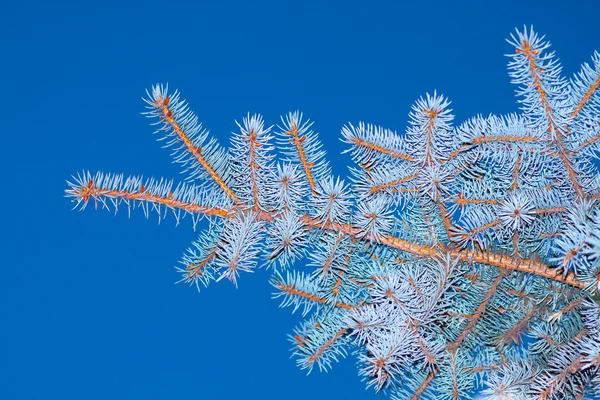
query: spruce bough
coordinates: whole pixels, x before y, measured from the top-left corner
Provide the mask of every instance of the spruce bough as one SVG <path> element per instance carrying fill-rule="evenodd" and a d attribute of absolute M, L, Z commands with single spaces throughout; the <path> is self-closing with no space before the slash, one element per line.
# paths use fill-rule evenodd
<path fill-rule="evenodd" d="M 156 84 L 147 95 L 147 114 L 159 128 L 157 132 L 187 173 L 188 182 L 176 185 L 169 181 L 83 171 L 73 179 L 65 193 L 83 209 L 91 202 L 104 208 L 142 208 L 147 215 L 152 209 L 162 217 L 171 211 L 176 218 L 208 219 L 208 227 L 184 256 L 178 269 L 183 280 L 199 288 L 224 278 L 234 282 L 261 264 L 273 271 L 271 281 L 283 305 L 302 309 L 305 319 L 291 337 L 299 368 L 325 370 L 350 351 L 357 356 L 359 373 L 369 386 L 396 399 L 462 399 L 475 392 L 488 399 L 572 399 L 600 397 L 600 222 L 598 156 L 600 133 L 600 54 L 596 52 L 572 79 L 566 80 L 547 40 L 527 28 L 512 35 L 509 69 L 521 106 L 521 113 L 504 116 L 474 117 L 455 127 L 447 99 L 434 93 L 416 101 L 405 135 L 365 123 L 344 125 L 341 135 L 355 164 L 348 182 L 333 176 L 313 125 L 298 112 L 286 114 L 278 127 L 267 127 L 259 114 L 244 117 L 227 150 L 210 137 L 178 92 Z"/>

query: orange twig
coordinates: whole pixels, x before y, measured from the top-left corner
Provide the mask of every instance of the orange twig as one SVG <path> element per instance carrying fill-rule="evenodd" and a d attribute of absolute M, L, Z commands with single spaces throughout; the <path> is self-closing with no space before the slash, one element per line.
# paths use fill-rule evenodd
<path fill-rule="evenodd" d="M 467 240 L 471 238 L 475 235 L 483 231 L 494 227 L 500 224 L 500 220 L 494 220 L 484 225 L 477 227 L 466 233 L 461 235 L 462 238 Z"/>
<path fill-rule="evenodd" d="M 600 74 L 599 74 L 596 80 L 590 87 L 578 104 L 575 109 L 572 113 L 571 115 L 572 117 L 576 117 L 586 104 L 592 96 L 596 90 L 600 87 Z"/>
<path fill-rule="evenodd" d="M 463 207 L 468 204 L 477 204 L 496 205 L 500 203 L 500 201 L 499 200 L 491 199 L 481 199 L 465 198 L 464 193 L 460 192 L 457 198 L 452 201 L 457 204 L 461 207 Z"/>
<path fill-rule="evenodd" d="M 291 122 L 290 130 L 285 134 L 292 137 L 291 141 L 297 149 L 300 161 L 303 167 L 309 184 L 313 192 L 313 194 L 316 193 L 316 187 L 311 168 L 314 167 L 314 163 L 310 163 L 308 162 L 304 148 L 302 144 L 306 138 L 306 136 L 300 137 L 298 128 L 295 121 Z"/>
<path fill-rule="evenodd" d="M 408 176 L 378 185 L 374 186 L 369 190 L 374 194 L 384 190 L 391 188 L 396 191 L 399 189 L 394 187 L 397 186 L 401 184 L 416 178 L 418 177 L 418 174 L 415 174 Z"/>
<path fill-rule="evenodd" d="M 485 296 L 482 302 L 478 307 L 473 315 L 469 319 L 465 328 L 456 340 L 448 345 L 448 350 L 453 353 L 454 353 L 466 338 L 474 329 L 477 323 L 483 314 L 488 304 L 491 300 L 496 292 L 501 281 L 505 274 L 503 270 L 492 283 L 489 290 Z"/>
<path fill-rule="evenodd" d="M 581 368 L 583 364 L 583 360 L 584 356 L 580 355 L 570 364 L 565 368 L 553 379 L 549 383 L 548 388 L 541 392 L 539 396 L 540 400 L 544 400 L 548 398 L 554 390 L 557 385 L 564 379 L 566 378 L 569 373 L 575 373 Z"/>
<path fill-rule="evenodd" d="M 493 142 L 504 143 L 535 143 L 540 141 L 537 137 L 527 136 L 518 136 L 514 135 L 510 136 L 488 136 L 482 135 L 471 140 L 471 142 L 463 144 L 453 151 L 448 157 L 448 158 L 441 161 L 442 165 L 451 160 L 455 158 L 459 155 L 465 151 L 469 149 L 474 145 L 479 145 Z"/>
<path fill-rule="evenodd" d="M 521 331 L 529 324 L 529 320 L 538 312 L 542 305 L 534 305 L 530 311 L 510 329 L 499 337 L 498 344 L 505 345 L 512 341 L 517 345 L 519 345 L 519 339 Z"/>
<path fill-rule="evenodd" d="M 255 210 L 261 208 L 260 204 L 258 187 L 256 181 L 256 170 L 260 167 L 256 164 L 255 155 L 256 148 L 261 146 L 261 144 L 257 143 L 257 136 L 255 130 L 251 129 L 248 135 L 249 152 L 250 160 L 250 174 L 252 189 Z"/>
<path fill-rule="evenodd" d="M 414 395 L 411 398 L 411 400 L 417 400 L 423 393 L 429 384 L 435 377 L 438 371 L 437 369 L 433 369 L 429 374 L 427 378 L 416 391 Z"/>
<path fill-rule="evenodd" d="M 280 284 L 276 287 L 290 296 L 297 296 L 305 298 L 318 303 L 327 303 L 326 299 L 300 290 L 295 288 L 293 285 L 288 285 Z M 336 307 L 346 309 L 353 309 L 357 306 L 340 302 L 332 303 Z"/>
<path fill-rule="evenodd" d="M 329 271 L 335 257 L 335 254 L 344 236 L 342 233 L 339 233 L 335 243 L 334 244 L 330 251 L 329 255 L 323 264 L 322 268 L 322 272 L 325 276 Z"/>
<path fill-rule="evenodd" d="M 433 151 L 433 132 L 435 128 L 435 120 L 442 110 L 429 109 L 422 112 L 428 115 L 429 120 L 425 129 L 427 140 L 427 147 L 426 152 L 425 165 L 430 165 L 434 162 L 432 153 Z M 446 205 L 440 197 L 439 191 L 436 191 L 434 200 L 440 213 L 441 218 L 445 228 L 447 237 L 451 239 L 452 235 L 451 230 L 452 226 L 448 212 L 447 213 Z M 440 182 L 434 180 L 434 185 L 438 186 Z"/>
<path fill-rule="evenodd" d="M 537 90 L 549 124 L 549 130 L 556 132 L 556 138 L 554 141 L 557 148 L 557 154 L 562 161 L 568 173 L 569 178 L 574 189 L 577 194 L 582 197 L 584 196 L 583 190 L 578 182 L 577 175 L 571 164 L 571 162 L 566 154 L 566 150 L 562 142 L 562 134 L 564 129 L 557 126 L 554 121 L 553 111 L 548 101 L 548 96 L 542 85 L 540 74 L 540 71 L 536 63 L 535 58 L 537 51 L 532 50 L 530 44 L 524 39 L 523 44 L 524 53 L 528 60 L 529 61 L 530 71 L 533 77 L 534 85 Z"/>
<path fill-rule="evenodd" d="M 559 213 L 563 213 L 567 212 L 567 209 L 564 207 L 549 207 L 551 208 L 536 209 L 535 212 L 537 214 L 542 214 Z"/>
<path fill-rule="evenodd" d="M 207 162 L 202 153 L 202 147 L 195 147 L 192 141 L 175 120 L 171 111 L 168 106 L 170 97 L 167 97 L 159 101 L 154 102 L 155 107 L 161 110 L 163 115 L 162 119 L 168 123 L 183 142 L 189 151 L 196 159 L 202 167 L 206 170 L 209 175 L 227 195 L 233 199 L 237 204 L 239 201 L 233 192 L 226 184 L 223 179 L 219 176 L 212 166 Z"/>
<path fill-rule="evenodd" d="M 511 135 L 507 136 L 483 136 L 475 138 L 472 141 L 473 144 L 480 144 L 494 142 L 507 142 L 526 143 L 530 143 L 539 141 L 537 137 L 527 136 L 522 136 Z"/>
<path fill-rule="evenodd" d="M 200 276 L 203 274 L 203 271 L 216 256 L 217 254 L 217 249 L 216 247 L 200 262 L 191 263 L 186 267 L 186 271 L 188 271 L 188 279 L 195 275 Z"/>
<path fill-rule="evenodd" d="M 180 209 L 192 213 L 197 213 L 222 217 L 229 217 L 232 215 L 230 211 L 223 208 L 202 206 L 198 204 L 185 202 L 172 198 L 172 196 L 166 197 L 159 196 L 148 193 L 143 186 L 136 192 L 121 190 L 105 189 L 94 186 L 94 182 L 90 181 L 86 187 L 79 187 L 76 192 L 86 203 L 90 197 L 106 197 L 110 198 L 143 201 L 164 205 L 171 208 Z"/>
<path fill-rule="evenodd" d="M 347 329 L 343 328 L 335 334 L 334 337 L 333 337 L 317 350 L 314 354 L 309 357 L 308 362 L 310 365 L 314 364 L 327 348 L 331 347 L 338 339 L 346 333 L 346 330 Z"/>
<path fill-rule="evenodd" d="M 594 143 L 599 140 L 600 140 L 600 134 L 589 139 L 578 147 L 578 148 L 573 151 L 576 152 L 577 152 L 586 147 Z"/>
<path fill-rule="evenodd" d="M 513 180 L 510 191 L 513 192 L 517 189 L 519 185 L 518 180 L 518 176 L 520 169 L 521 160 L 521 156 L 520 151 L 517 155 L 517 158 L 515 168 L 512 176 Z"/>
<path fill-rule="evenodd" d="M 356 137 L 352 139 L 352 143 L 357 146 L 362 147 L 368 148 L 375 151 L 388 155 L 395 158 L 407 161 L 414 161 L 414 159 L 410 156 L 384 147 L 367 141 Z"/>

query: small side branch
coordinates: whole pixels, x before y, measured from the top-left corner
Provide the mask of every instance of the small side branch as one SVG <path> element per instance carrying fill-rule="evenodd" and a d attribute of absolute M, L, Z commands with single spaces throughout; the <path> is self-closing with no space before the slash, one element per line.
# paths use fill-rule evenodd
<path fill-rule="evenodd" d="M 316 362 L 317 362 L 324 352 L 329 348 L 334 345 L 336 341 L 342 337 L 346 333 L 346 329 L 342 328 L 330 339 L 323 345 L 317 349 L 317 351 L 308 358 L 307 362 L 311 367 Z"/>
<path fill-rule="evenodd" d="M 456 149 L 446 158 L 440 161 L 442 165 L 454 159 L 463 153 L 474 148 L 474 147 L 492 143 L 507 143 L 507 149 L 509 144 L 532 144 L 539 143 L 539 138 L 531 136 L 518 136 L 514 135 L 510 136 L 487 136 L 483 135 L 473 139 L 469 142 L 461 145 Z"/>
<path fill-rule="evenodd" d="M 79 202 L 83 202 L 85 206 L 90 199 L 98 200 L 104 203 L 106 199 L 112 199 L 116 207 L 119 201 L 135 201 L 145 203 L 151 203 L 168 207 L 175 210 L 181 210 L 193 214 L 201 214 L 222 217 L 230 217 L 233 215 L 232 210 L 200 204 L 192 200 L 197 196 L 193 191 L 184 192 L 183 199 L 179 198 L 170 191 L 166 195 L 159 189 L 156 194 L 153 189 L 148 189 L 137 179 L 129 179 L 134 182 L 129 184 L 125 183 L 124 187 L 131 186 L 131 188 L 119 188 L 119 184 L 103 185 L 103 181 L 107 180 L 111 182 L 111 177 L 99 177 L 99 183 L 90 178 L 86 185 L 79 183 L 70 183 L 71 188 L 66 191 L 67 196 L 75 198 Z M 112 177 L 113 181 L 122 182 L 122 176 Z M 171 185 L 163 185 L 163 187 L 167 187 Z"/>
<path fill-rule="evenodd" d="M 358 137 L 351 138 L 351 143 L 356 146 L 364 148 L 383 154 L 387 155 L 393 158 L 411 162 L 414 161 L 414 158 L 410 156 L 400 152 L 390 149 L 384 147 L 375 143 L 370 142 L 365 140 Z"/>
<path fill-rule="evenodd" d="M 539 54 L 538 50 L 533 49 L 527 40 L 523 40 L 522 45 L 522 50 L 517 48 L 517 52 L 523 52 L 529 63 L 530 72 L 532 76 L 534 85 L 537 91 L 549 125 L 548 126 L 549 131 L 554 132 L 556 136 L 553 141 L 557 149 L 557 154 L 563 163 L 567 171 L 569 179 L 575 191 L 581 198 L 585 195 L 579 183 L 577 174 L 572 165 L 570 160 L 567 155 L 567 151 L 563 143 L 563 134 L 568 130 L 563 127 L 556 126 L 553 110 L 548 99 L 548 95 L 543 86 L 540 69 L 537 64 L 536 58 Z"/>
<path fill-rule="evenodd" d="M 574 119 L 577 116 L 589 101 L 600 86 L 600 72 L 596 79 L 590 86 L 581 99 L 578 103 L 575 109 L 571 115 Z"/>
<path fill-rule="evenodd" d="M 248 134 L 248 138 L 247 138 L 249 149 L 249 155 L 250 159 L 249 164 L 251 183 L 252 196 L 254 204 L 254 206 L 257 210 L 262 208 L 260 204 L 258 184 L 257 183 L 257 171 L 259 167 L 256 161 L 256 149 L 262 145 L 257 142 L 257 135 L 255 130 L 251 129 Z"/>
<path fill-rule="evenodd" d="M 306 299 L 312 301 L 316 303 L 320 303 L 324 304 L 329 302 L 325 298 L 303 291 L 298 289 L 293 285 L 278 284 L 276 287 L 283 292 L 286 296 L 295 296 Z M 357 306 L 340 302 L 332 303 L 332 305 L 338 308 L 347 309 L 353 309 Z"/>
<path fill-rule="evenodd" d="M 164 97 L 160 96 L 151 103 L 161 114 L 160 119 L 170 126 L 175 133 L 184 144 L 189 152 L 197 161 L 200 165 L 217 184 L 234 202 L 238 203 L 239 201 L 233 191 L 228 186 L 223 179 L 206 159 L 200 146 L 195 146 L 192 140 L 177 121 L 172 110 L 169 107 L 170 97 Z"/>
<path fill-rule="evenodd" d="M 431 371 L 430 372 L 428 376 L 425 380 L 415 392 L 413 396 L 412 395 L 411 400 L 416 400 L 420 398 L 420 397 L 424 392 L 430 383 L 435 377 L 438 371 L 439 370 L 435 369 Z"/>
<path fill-rule="evenodd" d="M 455 353 L 458 348 L 463 342 L 469 334 L 474 330 L 477 323 L 480 319 L 485 311 L 487 306 L 492 299 L 498 288 L 501 281 L 505 275 L 506 271 L 501 270 L 500 274 L 496 278 L 490 285 L 489 289 L 484 298 L 476 310 L 473 315 L 468 318 L 468 322 L 465 328 L 456 340 L 448 345 L 448 349 L 451 353 Z"/>
<path fill-rule="evenodd" d="M 303 168 L 308 182 L 313 192 L 316 193 L 316 186 L 314 178 L 312 172 L 312 168 L 314 167 L 314 163 L 309 162 L 304 148 L 303 143 L 306 139 L 306 136 L 300 136 L 300 132 L 297 125 L 296 121 L 292 120 L 290 124 L 290 129 L 285 134 L 291 137 L 291 141 L 295 148 L 298 153 L 298 157 Z"/>

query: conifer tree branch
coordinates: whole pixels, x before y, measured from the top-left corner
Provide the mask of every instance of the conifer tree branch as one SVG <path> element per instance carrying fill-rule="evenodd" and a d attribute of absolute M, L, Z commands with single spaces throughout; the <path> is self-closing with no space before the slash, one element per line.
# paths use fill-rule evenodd
<path fill-rule="evenodd" d="M 577 117 L 583 108 L 587 105 L 589 101 L 596 92 L 600 86 L 600 71 L 599 71 L 596 78 L 582 97 L 573 111 L 571 115 L 573 118 Z M 568 132 L 571 133 L 571 131 Z"/>
<path fill-rule="evenodd" d="M 551 397 L 555 392 L 562 384 L 565 379 L 571 374 L 575 373 L 581 368 L 583 356 L 582 355 L 575 358 L 571 363 L 567 365 L 557 374 L 553 377 L 546 383 L 547 387 L 539 393 L 538 398 L 541 400 L 545 400 Z"/>
<path fill-rule="evenodd" d="M 433 379 L 434 379 L 438 372 L 438 370 L 436 369 L 432 369 L 434 370 L 430 371 L 427 377 L 415 392 L 414 394 L 411 398 L 411 400 L 415 400 L 419 399 Z"/>
<path fill-rule="evenodd" d="M 159 96 L 151 103 L 161 114 L 160 119 L 169 125 L 183 143 L 191 155 L 195 158 L 202 168 L 204 168 L 208 174 L 214 181 L 234 202 L 238 203 L 239 201 L 234 193 L 227 185 L 223 179 L 206 159 L 203 154 L 202 147 L 194 145 L 193 141 L 176 120 L 173 111 L 169 108 L 170 98 L 169 96 Z"/>
<path fill-rule="evenodd" d="M 582 152 L 580 151 L 590 146 L 600 140 L 600 135 L 596 135 L 588 139 L 583 143 L 576 148 L 573 152 L 575 153 Z"/>
<path fill-rule="evenodd" d="M 547 302 L 543 301 L 538 304 L 533 304 L 530 311 L 528 312 L 511 328 L 508 331 L 501 334 L 497 341 L 500 346 L 505 346 L 509 345 L 511 341 L 516 345 L 519 345 L 520 336 L 522 331 L 529 325 L 531 319 L 540 314 L 542 309 L 545 307 L 546 303 Z"/>
<path fill-rule="evenodd" d="M 497 254 L 487 251 L 472 251 L 446 250 L 416 243 L 389 236 L 380 239 L 380 244 L 423 257 L 430 257 L 441 252 L 457 257 L 464 261 L 472 261 L 495 266 L 501 268 L 531 273 L 571 285 L 580 288 L 585 288 L 585 283 L 576 280 L 572 272 L 564 276 L 538 261 L 526 260 Z M 136 190 L 121 190 L 97 186 L 91 178 L 86 185 L 74 185 L 69 192 L 72 196 L 86 203 L 93 198 L 110 198 L 120 200 L 128 200 L 152 203 L 161 205 L 191 213 L 227 218 L 233 217 L 238 211 L 235 207 L 229 209 L 218 207 L 204 206 L 193 202 L 183 201 L 173 197 L 171 192 L 167 197 L 151 193 L 142 185 Z M 356 240 L 372 240 L 369 234 L 361 239 L 359 230 L 349 225 L 324 223 L 305 215 L 300 218 L 306 226 L 331 230 L 343 233 L 352 237 Z M 257 219 L 265 221 L 274 221 L 273 213 L 265 212 L 258 212 Z M 537 213 L 564 212 L 563 208 L 557 209 L 536 210 Z"/>
<path fill-rule="evenodd" d="M 567 151 L 563 143 L 563 134 L 568 130 L 564 127 L 558 126 L 555 121 L 554 112 L 548 100 L 548 95 L 542 83 L 542 73 L 536 62 L 536 58 L 540 53 L 540 51 L 532 48 L 531 44 L 525 38 L 522 42 L 522 48 L 517 48 L 517 53 L 522 52 L 528 60 L 530 71 L 534 85 L 537 91 L 548 122 L 548 130 L 556 136 L 552 140 L 557 149 L 557 155 L 562 161 L 566 169 L 572 186 L 579 197 L 584 197 L 584 193 L 579 183 L 576 171 L 573 167 L 571 160 L 568 158 Z"/>
<path fill-rule="evenodd" d="M 390 157 L 405 161 L 413 162 L 414 158 L 408 155 L 385 147 L 368 141 L 359 137 L 354 137 L 350 139 L 350 143 L 358 147 L 360 147 L 376 152 L 390 156 Z"/>
<path fill-rule="evenodd" d="M 336 252 L 341 242 L 344 237 L 343 233 L 339 233 L 337 238 L 330 250 L 328 256 L 325 260 L 321 267 L 323 277 L 324 276 L 325 276 L 330 272 Z"/>
<path fill-rule="evenodd" d="M 344 335 L 345 335 L 348 329 L 342 328 L 330 339 L 323 345 L 317 349 L 317 351 L 309 357 L 307 361 L 310 366 L 314 365 L 319 359 L 327 349 L 334 345 L 336 341 L 340 339 Z"/>
<path fill-rule="evenodd" d="M 456 198 L 451 200 L 453 202 L 461 207 L 471 204 L 488 205 L 496 205 L 500 204 L 500 201 L 495 199 L 490 199 L 470 198 L 466 198 L 461 191 Z"/>
<path fill-rule="evenodd" d="M 197 275 L 202 275 L 203 273 L 203 269 L 212 261 L 216 258 L 217 254 L 217 248 L 214 248 L 202 261 L 198 262 L 193 262 L 189 264 L 186 268 L 187 271 L 190 271 L 190 274 Z"/>
<path fill-rule="evenodd" d="M 434 142 L 433 132 L 435 128 L 435 121 L 438 114 L 443 110 L 431 109 L 426 109 L 422 111 L 428 118 L 425 129 L 425 157 L 424 164 L 429 165 L 433 164 L 435 156 L 434 153 L 433 140 Z"/>
<path fill-rule="evenodd" d="M 543 214 L 562 213 L 566 213 L 567 211 L 565 207 L 550 207 L 546 208 L 542 208 L 534 210 L 533 212 L 537 214 Z"/>
<path fill-rule="evenodd" d="M 520 144 L 518 143 L 526 144 L 535 143 L 539 142 L 539 138 L 532 136 L 520 136 L 509 135 L 505 136 L 482 136 L 474 138 L 471 143 L 475 145 L 485 144 L 490 143 L 513 143 Z"/>
<path fill-rule="evenodd" d="M 259 190 L 257 182 L 257 170 L 259 166 L 256 161 L 255 153 L 257 148 L 261 146 L 261 144 L 257 142 L 257 135 L 254 129 L 250 129 L 247 140 L 248 140 L 250 163 L 250 170 L 251 188 L 254 205 L 255 209 L 262 209 L 260 202 L 259 195 Z"/>
<path fill-rule="evenodd" d="M 172 209 L 184 211 L 193 214 L 200 214 L 219 217 L 229 217 L 233 216 L 232 211 L 218 206 L 211 206 L 199 204 L 193 201 L 187 201 L 176 198 L 171 190 L 166 196 L 161 194 L 153 193 L 140 183 L 136 189 L 131 190 L 108 187 L 99 184 L 90 178 L 87 185 L 80 184 L 71 184 L 71 189 L 67 190 L 67 195 L 75 198 L 76 201 L 81 202 L 86 205 L 90 199 L 111 199 L 119 201 L 135 201 L 143 203 L 151 203 L 165 206 Z"/>
<path fill-rule="evenodd" d="M 190 184 L 173 187 L 173 182 L 108 174 L 78 175 L 65 192 L 81 208 L 92 202 L 116 211 L 122 205 L 157 211 L 160 219 L 169 210 L 178 218 L 190 214 L 195 224 L 205 216 L 210 224 L 181 259 L 181 281 L 197 285 L 228 278 L 236 285 L 240 272 L 253 272 L 261 257 L 273 272 L 271 283 L 282 305 L 312 313 L 291 336 L 300 368 L 326 370 L 353 347 L 358 355 L 360 373 L 375 390 L 389 389 L 397 398 L 463 398 L 486 383 L 485 396 L 558 398 L 559 394 L 579 398 L 600 387 L 600 377 L 594 377 L 600 367 L 600 308 L 597 297 L 600 290 L 600 181 L 595 165 L 600 140 L 599 119 L 600 55 L 595 52 L 593 68 L 586 64 L 570 84 L 560 75 L 561 69 L 542 37 L 526 30 L 509 41 L 517 48 L 508 67 L 522 105 L 520 114 L 470 118 L 455 128 L 448 100 L 436 93 L 417 100 L 410 113 L 410 123 L 404 135 L 371 124 L 345 125 L 341 133 L 358 168 L 351 168 L 351 185 L 332 174 L 319 138 L 299 111 L 285 115 L 277 133 L 278 154 L 260 115 L 247 115 L 227 150 L 210 137 L 186 103 L 160 85 L 152 86 L 145 115 L 155 118 L 167 146 L 174 146 L 175 161 L 185 166 Z M 292 266 L 306 255 L 316 269 L 306 272 Z M 523 334 L 532 338 L 525 346 Z"/>
<path fill-rule="evenodd" d="M 435 104 L 435 106 L 421 110 L 425 114 L 427 119 L 425 127 L 425 152 L 424 165 L 428 167 L 437 168 L 440 164 L 439 158 L 435 153 L 434 145 L 436 129 L 438 129 L 435 122 L 445 114 L 448 103 L 441 98 L 434 97 L 431 102 Z M 435 188 L 433 199 L 437 208 L 445 229 L 446 236 L 450 239 L 452 236 L 452 225 L 449 214 L 446 208 L 444 201 L 441 197 L 440 185 L 443 184 L 437 176 L 432 176 L 432 183 Z M 438 141 L 443 138 L 437 138 Z"/>
<path fill-rule="evenodd" d="M 370 192 L 374 195 L 383 191 L 390 190 L 393 192 L 397 192 L 400 190 L 407 190 L 410 188 L 398 188 L 397 186 L 410 181 L 418 177 L 418 174 L 413 174 L 408 176 L 383 183 L 375 185 L 370 188 Z"/>
<path fill-rule="evenodd" d="M 515 167 L 513 171 L 512 181 L 512 185 L 511 186 L 510 191 L 513 192 L 518 188 L 519 184 L 519 173 L 521 161 L 521 153 L 519 152 L 518 151 Z"/>
<path fill-rule="evenodd" d="M 435 247 L 424 245 L 417 243 L 390 236 L 385 236 L 379 239 L 380 244 L 422 257 L 431 257 L 439 255 L 449 255 L 453 258 L 458 258 L 462 261 L 471 263 L 473 262 L 490 265 L 500 268 L 530 273 L 560 282 L 578 288 L 583 289 L 587 286 L 585 282 L 579 281 L 572 272 L 564 274 L 549 266 L 537 260 L 526 259 L 480 250 L 471 250 L 447 249 L 441 246 Z M 316 228 L 332 230 L 344 233 L 357 238 L 358 230 L 350 225 L 334 224 L 321 222 L 314 219 L 309 216 L 303 216 L 302 219 L 307 226 Z M 365 236 L 363 240 L 370 240 L 370 236 Z"/>
<path fill-rule="evenodd" d="M 280 290 L 286 295 L 291 297 L 294 296 L 309 300 L 316 303 L 328 303 L 326 299 L 322 297 L 307 292 L 299 289 L 293 285 L 279 284 L 276 287 Z M 332 304 L 335 307 L 346 309 L 353 309 L 357 306 L 340 302 L 337 302 Z"/>
<path fill-rule="evenodd" d="M 529 136 L 504 135 L 490 136 L 482 135 L 472 139 L 467 143 L 462 144 L 454 150 L 445 158 L 439 161 L 443 165 L 453 160 L 465 152 L 486 144 L 507 144 L 507 146 L 514 144 L 525 144 L 523 145 L 541 144 L 539 137 Z M 544 150 L 540 149 L 527 148 L 523 151 L 530 152 L 541 152 Z"/>
<path fill-rule="evenodd" d="M 460 235 L 465 241 L 469 240 L 474 236 L 486 230 L 494 228 L 500 224 L 500 220 L 496 218 L 496 220 L 491 221 L 483 225 L 472 228 L 471 230 Z"/>
<path fill-rule="evenodd" d="M 306 177 L 311 189 L 315 193 L 316 191 L 316 186 L 314 178 L 313 179 L 312 168 L 315 166 L 308 159 L 304 147 L 303 142 L 306 140 L 306 136 L 300 136 L 300 134 L 297 121 L 291 120 L 289 130 L 284 133 L 291 137 L 291 141 L 294 147 L 296 148 L 300 162 L 305 173 Z"/>
<path fill-rule="evenodd" d="M 474 330 L 477 323 L 480 319 L 485 311 L 488 304 L 492 299 L 506 273 L 506 271 L 501 270 L 495 280 L 491 283 L 488 291 L 472 316 L 470 316 L 466 325 L 456 340 L 448 345 L 448 350 L 454 354 L 469 334 Z"/>

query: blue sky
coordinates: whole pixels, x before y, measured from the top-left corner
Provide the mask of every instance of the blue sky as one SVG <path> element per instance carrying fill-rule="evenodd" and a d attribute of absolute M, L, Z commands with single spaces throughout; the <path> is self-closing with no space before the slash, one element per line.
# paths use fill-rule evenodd
<path fill-rule="evenodd" d="M 518 109 L 506 71 L 506 53 L 513 51 L 504 39 L 517 27 L 531 24 L 551 40 L 568 77 L 600 47 L 599 5 L 595 1 L 565 2 L 410 2 L 211 2 L 55 2 L 3 1 L 0 7 L 3 83 L 2 110 L 3 232 L 0 289 L 0 398 L 5 399 L 218 399 L 258 398 L 279 399 L 383 398 L 363 388 L 351 357 L 325 375 L 315 371 L 309 376 L 295 367 L 286 337 L 299 319 L 272 299 L 267 270 L 241 276 L 238 290 L 226 281 L 201 291 L 173 283 L 179 278 L 173 267 L 196 236 L 188 219 L 176 228 L 172 217 L 158 225 L 156 216 L 146 220 L 142 213 L 112 215 L 105 211 L 74 212 L 63 194 L 66 179 L 83 169 L 180 179 L 179 166 L 171 163 L 168 150 L 161 149 L 141 112 L 144 89 L 161 81 L 181 90 L 206 126 L 226 145 L 237 120 L 249 112 L 261 112 L 271 125 L 285 112 L 299 109 L 316 122 L 336 174 L 345 175 L 349 155 L 341 155 L 340 128 L 345 122 L 364 120 L 403 132 L 411 105 L 420 96 L 435 89 L 451 99 L 458 123 L 473 114 L 508 113 Z"/>

